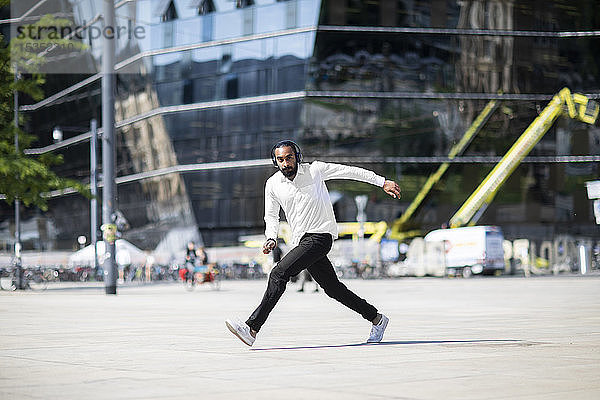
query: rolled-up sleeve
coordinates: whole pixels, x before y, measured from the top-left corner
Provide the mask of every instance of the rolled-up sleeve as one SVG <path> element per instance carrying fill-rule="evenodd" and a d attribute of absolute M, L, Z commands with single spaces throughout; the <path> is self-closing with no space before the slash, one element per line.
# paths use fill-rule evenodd
<path fill-rule="evenodd" d="M 385 178 L 376 174 L 372 171 L 357 167 L 344 165 L 340 164 L 319 162 L 320 161 L 315 161 L 314 163 L 321 172 L 324 180 L 339 179 L 347 179 L 365 182 L 382 188 L 385 182 Z"/>
<path fill-rule="evenodd" d="M 267 239 L 271 238 L 276 240 L 278 235 L 279 221 L 279 215 L 280 205 L 273 193 L 271 185 L 268 180 L 265 186 L 265 211 L 264 215 L 265 227 L 265 235 Z"/>

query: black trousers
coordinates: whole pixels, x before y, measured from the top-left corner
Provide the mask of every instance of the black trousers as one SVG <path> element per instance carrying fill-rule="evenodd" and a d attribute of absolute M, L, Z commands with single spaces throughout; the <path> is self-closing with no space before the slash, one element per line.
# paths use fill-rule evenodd
<path fill-rule="evenodd" d="M 307 233 L 301 239 L 299 245 L 287 253 L 272 270 L 269 276 L 267 288 L 260 304 L 246 322 L 252 329 L 258 332 L 284 292 L 288 281 L 303 270 L 308 269 L 314 279 L 323 289 L 327 295 L 355 311 L 368 321 L 375 319 L 377 315 L 377 309 L 351 291 L 338 279 L 333 266 L 327 256 L 332 246 L 333 240 L 331 234 Z"/>

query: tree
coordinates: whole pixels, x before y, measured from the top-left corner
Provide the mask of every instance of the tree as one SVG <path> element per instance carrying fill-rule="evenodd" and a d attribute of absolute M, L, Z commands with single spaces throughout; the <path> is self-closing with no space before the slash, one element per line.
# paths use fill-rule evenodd
<path fill-rule="evenodd" d="M 89 190 L 83 185 L 73 180 L 62 178 L 52 171 L 51 167 L 63 162 L 62 155 L 46 154 L 39 156 L 26 155 L 23 151 L 35 140 L 35 136 L 28 134 L 14 125 L 14 95 L 15 91 L 26 95 L 34 100 L 41 100 L 43 96 L 42 86 L 45 82 L 44 75 L 37 73 L 30 73 L 21 77 L 15 82 L 15 66 L 27 59 L 33 59 L 38 62 L 33 56 L 22 53 L 11 52 L 11 46 L 23 45 L 14 37 L 9 45 L 0 34 L 0 192 L 1 198 L 11 204 L 18 198 L 25 206 L 36 206 L 43 210 L 47 210 L 47 192 L 72 188 L 89 197 Z M 0 8 L 9 5 L 9 0 L 0 0 Z M 15 138 L 18 134 L 19 150 L 15 145 Z M 20 126 L 25 116 L 19 114 Z"/>

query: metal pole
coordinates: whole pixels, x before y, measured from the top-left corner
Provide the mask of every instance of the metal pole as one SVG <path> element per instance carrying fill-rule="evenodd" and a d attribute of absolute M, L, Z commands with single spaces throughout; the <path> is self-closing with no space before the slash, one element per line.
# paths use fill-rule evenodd
<path fill-rule="evenodd" d="M 14 250 L 15 254 L 16 282 L 16 289 L 24 289 L 23 280 L 23 276 L 21 254 L 21 241 L 20 206 L 20 201 L 17 196 L 15 200 L 15 246 Z M 18 98 L 18 91 L 16 87 L 16 84 L 18 80 L 18 69 L 15 63 L 15 72 L 14 81 L 15 85 L 14 92 L 14 108 L 15 144 L 15 152 L 18 157 L 19 151 L 19 120 L 18 107 L 19 103 Z"/>
<path fill-rule="evenodd" d="M 96 119 L 92 119 L 90 126 L 91 135 L 90 142 L 90 184 L 92 197 L 90 201 L 90 233 L 91 243 L 94 249 L 94 254 L 92 266 L 94 273 L 96 273 L 98 268 L 97 257 L 97 241 L 98 219 L 97 194 L 97 123 Z"/>
<path fill-rule="evenodd" d="M 358 239 L 358 250 L 356 254 L 360 264 L 362 262 L 366 259 L 366 253 L 364 243 L 364 239 L 366 216 L 365 210 L 368 200 L 368 196 L 364 195 L 356 195 L 355 198 L 355 202 L 357 206 L 357 222 L 359 222 Z"/>
<path fill-rule="evenodd" d="M 115 51 L 115 13 L 113 0 L 104 0 L 103 9 L 104 19 L 102 69 L 102 121 L 103 131 L 102 142 L 103 190 L 103 226 L 105 247 L 106 251 L 103 264 L 105 276 L 105 294 L 117 294 L 116 238 L 113 217 L 116 197 L 115 172 L 115 134 L 114 129 L 115 125 L 114 104 L 115 77 L 114 73 Z"/>

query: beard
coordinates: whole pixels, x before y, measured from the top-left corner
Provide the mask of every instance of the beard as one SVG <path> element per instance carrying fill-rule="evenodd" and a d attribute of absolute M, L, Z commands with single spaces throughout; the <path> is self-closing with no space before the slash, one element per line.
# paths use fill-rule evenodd
<path fill-rule="evenodd" d="M 280 170 L 285 177 L 288 178 L 295 176 L 297 172 L 298 168 L 298 166 L 296 165 L 293 167 L 280 168 Z"/>

